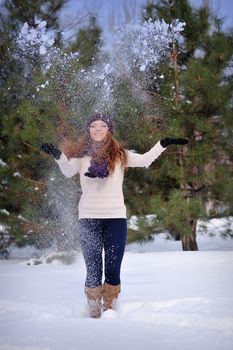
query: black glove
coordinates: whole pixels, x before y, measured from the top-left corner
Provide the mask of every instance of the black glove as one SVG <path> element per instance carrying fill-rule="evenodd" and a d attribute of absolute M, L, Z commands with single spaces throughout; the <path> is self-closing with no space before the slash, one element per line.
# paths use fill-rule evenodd
<path fill-rule="evenodd" d="M 98 177 L 90 172 L 86 172 L 85 174 L 84 172 L 84 175 L 90 178 L 94 178 Z"/>
<path fill-rule="evenodd" d="M 165 148 L 169 145 L 173 144 L 182 145 L 187 144 L 189 141 L 187 139 L 181 138 L 167 138 L 169 137 L 165 138 L 161 140 L 160 141 L 161 146 Z"/>
<path fill-rule="evenodd" d="M 49 143 L 46 143 L 41 145 L 41 150 L 48 154 L 51 154 L 55 159 L 59 159 L 62 153 L 59 149 L 57 149 L 54 145 Z"/>

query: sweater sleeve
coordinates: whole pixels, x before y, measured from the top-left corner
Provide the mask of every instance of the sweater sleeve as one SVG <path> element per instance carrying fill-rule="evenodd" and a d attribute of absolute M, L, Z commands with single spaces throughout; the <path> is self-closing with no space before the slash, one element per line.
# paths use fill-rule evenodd
<path fill-rule="evenodd" d="M 79 158 L 70 158 L 68 161 L 68 159 L 64 153 L 62 153 L 60 158 L 57 160 L 56 158 L 55 160 L 58 164 L 61 171 L 65 176 L 69 178 L 73 176 L 79 172 L 80 171 L 81 163 L 81 159 Z"/>
<path fill-rule="evenodd" d="M 127 151 L 128 157 L 128 167 L 149 167 L 153 161 L 159 157 L 162 152 L 166 150 L 166 148 L 162 147 L 160 143 L 160 141 L 158 141 L 155 145 L 154 147 L 153 147 L 147 152 L 143 154 L 141 154 L 135 153 L 131 151 Z"/>

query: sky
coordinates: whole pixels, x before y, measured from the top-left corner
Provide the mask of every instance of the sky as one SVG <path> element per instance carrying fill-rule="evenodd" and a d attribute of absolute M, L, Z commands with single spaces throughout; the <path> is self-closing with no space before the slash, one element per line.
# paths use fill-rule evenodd
<path fill-rule="evenodd" d="M 80 28 L 85 21 L 85 16 L 92 14 L 97 16 L 98 23 L 106 30 L 110 30 L 113 25 L 120 25 L 127 21 L 126 13 L 128 12 L 135 21 L 139 21 L 141 16 L 142 8 L 149 0 L 77 0 L 69 0 L 62 12 L 61 17 L 65 21 L 69 20 L 79 22 Z M 229 0 L 209 0 L 209 4 L 212 11 L 221 17 L 225 17 L 224 28 L 226 29 L 233 26 L 233 1 Z M 192 4 L 197 7 L 203 4 L 204 0 L 191 0 Z M 69 35 L 66 32 L 65 35 Z"/>

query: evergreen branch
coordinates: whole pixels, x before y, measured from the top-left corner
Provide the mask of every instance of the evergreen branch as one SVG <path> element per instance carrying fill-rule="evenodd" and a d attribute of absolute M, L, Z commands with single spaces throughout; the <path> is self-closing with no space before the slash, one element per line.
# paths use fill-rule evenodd
<path fill-rule="evenodd" d="M 45 186 L 46 182 L 45 182 L 34 180 L 21 176 L 21 179 L 26 180 L 24 181 L 30 182 L 37 185 Z"/>
<path fill-rule="evenodd" d="M 39 149 L 33 146 L 27 142 L 23 141 L 23 144 L 29 148 L 30 148 L 35 151 L 39 153 L 44 156 L 48 157 L 50 160 L 51 158 L 50 156 Z"/>
<path fill-rule="evenodd" d="M 194 187 L 188 188 L 186 186 L 185 190 L 195 193 L 202 191 L 202 190 L 207 186 L 203 185 L 198 188 L 192 188 Z"/>
<path fill-rule="evenodd" d="M 32 231 L 33 232 L 37 231 L 37 234 L 39 230 L 40 232 L 44 227 L 44 225 L 37 222 L 29 222 L 27 223 L 21 223 L 21 224 L 23 228 L 24 232 Z"/>
<path fill-rule="evenodd" d="M 33 146 L 27 142 L 23 141 L 23 144 L 28 147 L 32 149 L 37 152 L 38 152 L 42 154 L 43 154 L 45 153 L 41 151 Z"/>

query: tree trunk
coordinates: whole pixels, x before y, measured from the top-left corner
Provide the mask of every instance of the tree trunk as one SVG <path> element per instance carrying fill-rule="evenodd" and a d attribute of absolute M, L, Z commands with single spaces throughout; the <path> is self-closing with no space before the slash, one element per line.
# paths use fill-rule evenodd
<path fill-rule="evenodd" d="M 193 219 L 189 221 L 191 222 L 190 223 L 191 233 L 190 235 L 185 235 L 181 238 L 183 251 L 198 251 L 198 246 L 196 240 L 196 231 L 197 219 Z"/>
<path fill-rule="evenodd" d="M 179 79 L 178 62 L 178 52 L 175 41 L 173 39 L 172 46 L 172 56 L 174 71 L 175 90 L 175 96 L 177 105 L 180 100 L 179 83 Z"/>

